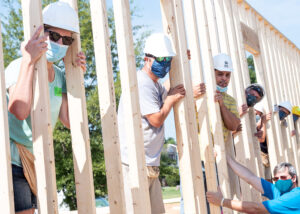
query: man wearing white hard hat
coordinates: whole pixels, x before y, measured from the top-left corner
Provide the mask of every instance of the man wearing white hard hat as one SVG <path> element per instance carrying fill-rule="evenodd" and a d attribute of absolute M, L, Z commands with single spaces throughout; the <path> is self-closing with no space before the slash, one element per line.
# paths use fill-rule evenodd
<path fill-rule="evenodd" d="M 258 104 L 254 105 L 254 109 L 256 114 L 256 125 L 257 133 L 261 132 L 260 133 L 259 135 L 255 135 L 257 136 L 260 143 L 261 156 L 264 170 L 264 177 L 266 180 L 271 182 L 272 177 L 271 172 L 269 158 L 268 152 L 267 135 L 267 129 L 266 131 L 267 122 L 271 119 L 272 113 L 272 112 L 265 114 L 265 111 L 262 103 L 256 103 Z"/>
<path fill-rule="evenodd" d="M 159 173 L 160 157 L 164 142 L 164 122 L 174 104 L 185 97 L 185 89 L 183 85 L 179 85 L 167 91 L 163 85 L 158 80 L 166 76 L 166 74 L 170 71 L 171 65 L 172 57 L 176 55 L 172 47 L 170 39 L 165 35 L 161 33 L 154 33 L 147 38 L 145 45 L 144 53 L 145 55 L 143 69 L 137 72 L 137 76 L 139 95 L 140 108 L 142 116 L 142 124 L 144 136 L 144 144 L 148 178 L 151 207 L 152 213 L 164 213 L 165 211 L 162 197 L 160 180 L 158 179 Z M 127 143 L 125 114 L 124 109 L 123 102 L 126 102 L 121 95 L 118 113 L 118 119 L 121 153 L 121 157 L 123 169 L 124 185 L 127 213 L 133 213 L 132 199 L 129 176 L 128 153 Z"/>
<path fill-rule="evenodd" d="M 227 92 L 228 87 L 233 69 L 231 58 L 227 55 L 222 53 L 223 54 L 216 55 L 213 59 L 214 63 L 215 75 L 216 79 L 217 89 L 215 97 L 215 101 L 219 103 L 223 122 L 223 132 L 225 144 L 229 137 L 232 131 L 237 131 L 240 125 L 239 113 L 237 107 L 236 100 L 231 96 Z"/>
<path fill-rule="evenodd" d="M 173 49 L 171 41 L 167 36 L 162 33 L 154 33 L 148 37 L 145 44 L 144 53 L 145 55 L 143 68 L 137 72 L 137 77 L 139 94 L 140 108 L 142 116 L 142 125 L 144 137 L 144 145 L 150 196 L 151 210 L 153 214 L 161 213 L 165 213 L 161 190 L 161 185 L 158 178 L 159 174 L 160 158 L 163 145 L 165 141 L 164 128 L 164 122 L 174 105 L 183 98 L 185 97 L 185 88 L 181 84 L 171 89 L 167 83 L 165 87 L 158 81 L 167 75 L 171 68 L 172 57 L 176 55 L 175 51 Z M 118 113 L 118 118 L 121 153 L 121 158 L 122 162 L 127 213 L 133 213 L 132 198 L 130 187 L 127 143 L 125 115 L 123 104 L 123 102 L 126 102 L 121 95 Z M 194 86 L 194 97 L 198 96 L 199 90 L 195 90 Z"/>
<path fill-rule="evenodd" d="M 18 214 L 33 214 L 37 204 L 36 201 L 36 179 L 34 166 L 33 162 L 34 158 L 33 151 L 31 121 L 30 113 L 32 104 L 32 91 L 34 68 L 36 63 L 45 52 L 46 52 L 49 87 L 51 116 L 52 128 L 54 128 L 58 118 L 68 129 L 70 126 L 68 112 L 68 105 L 66 87 L 65 72 L 53 63 L 59 63 L 66 54 L 68 47 L 73 43 L 72 33 L 79 33 L 79 22 L 77 14 L 74 9 L 71 8 L 69 4 L 62 2 L 55 2 L 44 8 L 43 13 L 44 26 L 40 26 L 30 40 L 23 43 L 21 49 L 22 57 L 11 62 L 5 71 L 8 105 L 8 114 L 10 142 L 13 182 L 15 211 Z M 82 53 L 78 53 L 77 66 L 81 67 L 84 72 L 86 69 L 85 62 L 85 55 Z M 45 35 L 39 36 L 44 29 Z M 30 168 L 22 166 L 32 166 Z"/>

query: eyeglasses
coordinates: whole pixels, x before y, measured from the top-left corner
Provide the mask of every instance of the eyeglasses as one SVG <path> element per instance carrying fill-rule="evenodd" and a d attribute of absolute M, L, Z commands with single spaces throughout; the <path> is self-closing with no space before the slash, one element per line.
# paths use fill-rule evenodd
<path fill-rule="evenodd" d="M 150 54 L 146 54 L 147 57 L 151 57 L 155 59 L 157 62 L 161 62 L 165 61 L 166 62 L 170 62 L 172 59 L 172 57 L 156 57 Z"/>
<path fill-rule="evenodd" d="M 274 177 L 272 178 L 274 182 L 278 181 L 280 179 L 281 180 L 285 180 L 290 179 L 288 177 L 290 176 L 280 176 L 278 177 Z"/>
<path fill-rule="evenodd" d="M 55 41 L 53 42 L 57 42 L 60 38 L 62 38 L 62 42 L 64 45 L 68 45 L 69 46 L 73 43 L 74 39 L 72 37 L 66 36 L 62 36 L 58 33 L 53 31 L 47 30 L 45 30 L 45 32 L 49 32 L 49 36 L 50 40 Z"/>

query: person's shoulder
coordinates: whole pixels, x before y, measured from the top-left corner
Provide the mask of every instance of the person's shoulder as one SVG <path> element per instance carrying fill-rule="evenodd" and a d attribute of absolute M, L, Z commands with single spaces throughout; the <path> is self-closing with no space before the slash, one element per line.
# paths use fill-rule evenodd
<path fill-rule="evenodd" d="M 230 95 L 226 93 L 222 93 L 224 102 L 225 102 L 229 104 L 235 104 L 236 102 L 235 98 Z"/>
<path fill-rule="evenodd" d="M 5 70 L 5 74 L 6 88 L 8 88 L 13 85 L 16 84 L 18 76 L 19 76 L 22 59 L 22 57 L 21 57 L 14 60 L 7 66 Z"/>
<path fill-rule="evenodd" d="M 139 70 L 138 72 L 137 70 L 137 79 L 139 87 L 140 88 L 144 88 L 144 90 L 146 86 L 148 88 L 155 87 L 155 85 L 152 79 L 143 71 Z"/>

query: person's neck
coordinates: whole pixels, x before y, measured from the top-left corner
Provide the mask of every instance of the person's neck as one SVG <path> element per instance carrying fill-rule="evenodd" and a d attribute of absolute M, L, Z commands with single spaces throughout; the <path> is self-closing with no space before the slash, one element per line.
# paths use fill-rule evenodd
<path fill-rule="evenodd" d="M 47 64 L 48 76 L 48 80 L 49 82 L 53 82 L 55 77 L 55 74 L 53 66 L 53 62 L 48 62 L 47 60 Z"/>
<path fill-rule="evenodd" d="M 157 82 L 159 78 L 153 74 L 154 73 L 150 70 L 152 69 L 149 69 L 146 65 L 142 68 L 142 72 L 143 71 L 155 82 Z"/>

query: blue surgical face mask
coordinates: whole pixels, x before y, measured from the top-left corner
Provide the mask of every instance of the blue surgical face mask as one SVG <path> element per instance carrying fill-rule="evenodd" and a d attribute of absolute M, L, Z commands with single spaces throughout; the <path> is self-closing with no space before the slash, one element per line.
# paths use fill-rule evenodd
<path fill-rule="evenodd" d="M 217 86 L 217 90 L 220 92 L 227 92 L 228 88 L 228 86 L 226 87 L 220 87 L 218 84 Z"/>
<path fill-rule="evenodd" d="M 168 61 L 157 62 L 155 59 L 154 61 L 151 68 L 152 73 L 159 78 L 164 78 L 166 75 L 170 70 L 171 65 L 171 61 L 166 62 Z"/>
<path fill-rule="evenodd" d="M 275 183 L 275 187 L 279 190 L 281 194 L 283 194 L 289 191 L 290 191 L 291 187 L 292 189 L 293 183 L 291 179 L 287 179 L 289 180 L 279 180 Z"/>
<path fill-rule="evenodd" d="M 57 43 L 49 40 L 48 40 L 46 42 L 48 45 L 48 49 L 46 53 L 46 55 L 47 61 L 52 62 L 56 62 L 62 59 L 66 54 L 67 50 L 69 46 L 60 44 Z"/>
<path fill-rule="evenodd" d="M 261 118 L 259 115 L 256 115 L 256 122 L 258 122 Z"/>
<path fill-rule="evenodd" d="M 296 122 L 299 118 L 300 117 L 294 114 L 293 115 L 293 121 Z"/>
<path fill-rule="evenodd" d="M 257 103 L 257 99 L 254 95 L 250 94 L 247 94 L 246 98 L 247 104 L 248 107 L 252 107 Z"/>
<path fill-rule="evenodd" d="M 280 110 L 279 111 L 279 117 L 281 122 L 285 117 L 287 117 L 287 115 L 284 111 Z"/>

